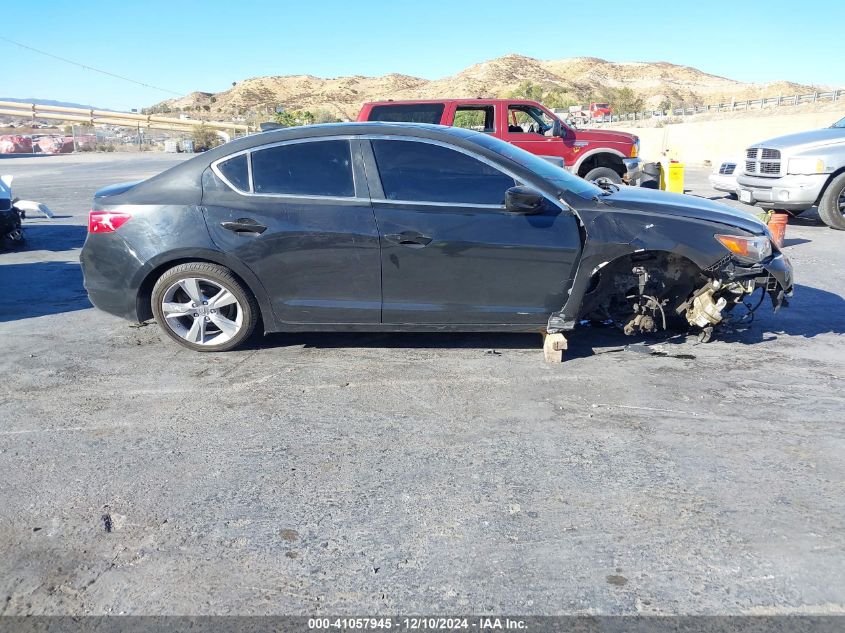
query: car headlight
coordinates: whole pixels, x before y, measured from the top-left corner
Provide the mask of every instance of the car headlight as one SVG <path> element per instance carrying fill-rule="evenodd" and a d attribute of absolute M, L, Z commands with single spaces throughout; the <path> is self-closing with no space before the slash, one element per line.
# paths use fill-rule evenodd
<path fill-rule="evenodd" d="M 740 259 L 753 262 L 759 262 L 768 258 L 772 253 L 772 245 L 770 239 L 766 236 L 753 236 L 715 235 L 714 238 Z"/>
<path fill-rule="evenodd" d="M 788 173 L 796 175 L 819 174 L 825 172 L 825 164 L 822 159 L 810 158 L 791 158 L 788 162 Z"/>
<path fill-rule="evenodd" d="M 639 153 L 640 145 L 640 141 L 638 137 L 634 142 L 631 149 L 630 154 L 630 158 L 634 158 L 638 157 Z"/>

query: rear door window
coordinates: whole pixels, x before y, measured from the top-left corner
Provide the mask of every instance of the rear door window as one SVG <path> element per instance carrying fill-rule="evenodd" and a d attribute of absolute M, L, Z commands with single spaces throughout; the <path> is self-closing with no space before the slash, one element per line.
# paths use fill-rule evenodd
<path fill-rule="evenodd" d="M 241 192 L 245 192 L 249 191 L 249 185 L 248 160 L 247 154 L 241 154 L 230 159 L 219 163 L 217 167 L 220 173 L 228 182 L 233 187 Z"/>
<path fill-rule="evenodd" d="M 288 144 L 252 151 L 252 166 L 254 193 L 345 197 L 354 197 L 355 193 L 349 140 L 328 140 Z"/>
<path fill-rule="evenodd" d="M 514 179 L 480 160 L 449 148 L 424 142 L 391 140 L 372 140 L 372 145 L 386 198 L 392 200 L 497 205 L 504 204 L 505 192 L 515 184 Z"/>
<path fill-rule="evenodd" d="M 401 122 L 440 124 L 445 107 L 443 103 L 429 103 L 427 104 L 385 104 L 373 106 L 368 117 L 368 121 Z"/>
<path fill-rule="evenodd" d="M 495 130 L 494 123 L 494 106 L 463 106 L 459 105 L 456 110 L 453 123 L 453 126 L 492 134 Z"/>

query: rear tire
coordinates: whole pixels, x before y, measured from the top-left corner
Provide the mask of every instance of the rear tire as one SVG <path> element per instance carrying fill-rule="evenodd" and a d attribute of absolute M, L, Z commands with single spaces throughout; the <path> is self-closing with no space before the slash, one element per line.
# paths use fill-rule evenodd
<path fill-rule="evenodd" d="M 181 345 L 195 351 L 208 352 L 228 351 L 237 348 L 252 335 L 258 320 L 259 310 L 255 299 L 252 294 L 229 269 L 219 265 L 201 262 L 192 262 L 175 266 L 160 276 L 153 289 L 151 299 L 153 315 L 165 334 Z"/>
<path fill-rule="evenodd" d="M 607 167 L 598 167 L 591 170 L 585 174 L 584 179 L 589 181 L 602 180 L 607 180 L 615 184 L 620 185 L 624 183 L 620 175 L 612 169 Z"/>
<path fill-rule="evenodd" d="M 818 209 L 820 217 L 825 224 L 834 229 L 841 230 L 845 230 L 845 173 L 843 173 L 833 179 L 830 183 L 821 199 Z"/>

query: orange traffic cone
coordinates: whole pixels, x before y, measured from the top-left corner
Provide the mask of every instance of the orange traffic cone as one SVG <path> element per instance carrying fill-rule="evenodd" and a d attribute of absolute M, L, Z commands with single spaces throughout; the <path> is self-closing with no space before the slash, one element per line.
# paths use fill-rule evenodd
<path fill-rule="evenodd" d="M 788 223 L 789 215 L 785 213 L 773 213 L 768 222 L 768 227 L 772 234 L 774 243 L 778 248 L 782 248 L 784 243 L 786 228 Z"/>

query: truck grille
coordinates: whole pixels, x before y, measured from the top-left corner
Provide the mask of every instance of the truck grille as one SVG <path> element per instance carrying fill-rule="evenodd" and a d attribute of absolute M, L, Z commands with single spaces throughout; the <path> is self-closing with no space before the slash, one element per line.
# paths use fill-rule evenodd
<path fill-rule="evenodd" d="M 736 168 L 736 163 L 722 163 L 719 170 L 719 175 L 729 175 L 733 174 Z"/>
<path fill-rule="evenodd" d="M 781 175 L 781 154 L 780 150 L 768 148 L 755 148 L 748 148 L 746 152 L 746 174 L 752 175 L 777 176 Z"/>

